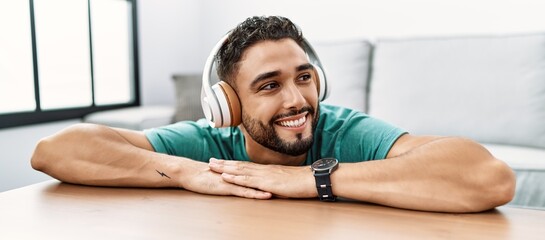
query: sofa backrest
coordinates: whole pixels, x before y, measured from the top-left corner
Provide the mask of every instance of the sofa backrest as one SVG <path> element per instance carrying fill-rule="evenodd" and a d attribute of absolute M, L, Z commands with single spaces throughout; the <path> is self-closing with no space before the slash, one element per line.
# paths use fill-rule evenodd
<path fill-rule="evenodd" d="M 545 148 L 545 34 L 521 34 L 504 36 L 482 36 L 378 40 L 374 47 L 368 101 L 369 106 L 368 113 L 404 128 L 413 134 L 432 134 L 468 137 L 481 142 Z"/>
<path fill-rule="evenodd" d="M 375 41 L 355 40 L 320 42 L 312 43 L 324 66 L 331 88 L 331 94 L 325 103 L 353 108 L 385 120 L 401 127 L 414 134 L 430 134 L 468 137 L 481 142 L 545 148 L 545 33 L 496 36 L 481 36 L 396 39 L 379 39 Z M 199 102 L 195 102 L 195 107 L 201 116 Z"/>
<path fill-rule="evenodd" d="M 313 47 L 317 53 L 323 66 L 328 80 L 328 84 L 331 89 L 329 98 L 323 102 L 333 105 L 343 106 L 358 110 L 363 112 L 367 112 L 367 91 L 368 91 L 370 56 L 372 49 L 372 45 L 369 41 L 363 40 L 354 40 L 352 41 L 328 42 L 323 42 L 313 43 Z"/>

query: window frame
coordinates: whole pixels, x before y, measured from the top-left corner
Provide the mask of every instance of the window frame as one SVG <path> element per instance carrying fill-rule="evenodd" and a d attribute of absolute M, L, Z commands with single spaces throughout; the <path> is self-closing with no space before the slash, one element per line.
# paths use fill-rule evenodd
<path fill-rule="evenodd" d="M 32 57 L 34 77 L 34 94 L 36 103 L 36 107 L 35 111 L 7 113 L 0 113 L 0 129 L 42 123 L 65 120 L 81 118 L 88 114 L 99 111 L 109 110 L 129 107 L 140 106 L 141 102 L 140 95 L 140 82 L 139 63 L 138 40 L 137 0 L 124 0 L 131 3 L 132 39 L 132 70 L 131 74 L 133 78 L 131 80 L 133 84 L 132 89 L 133 101 L 128 103 L 97 106 L 95 104 L 93 57 L 93 48 L 91 22 L 91 13 L 90 0 L 87 0 L 88 7 L 89 27 L 89 34 L 91 69 L 91 83 L 92 105 L 85 107 L 68 108 L 49 110 L 42 110 L 40 103 L 40 94 L 37 55 L 36 40 L 34 9 L 34 0 L 29 0 L 30 20 L 32 51 Z"/>

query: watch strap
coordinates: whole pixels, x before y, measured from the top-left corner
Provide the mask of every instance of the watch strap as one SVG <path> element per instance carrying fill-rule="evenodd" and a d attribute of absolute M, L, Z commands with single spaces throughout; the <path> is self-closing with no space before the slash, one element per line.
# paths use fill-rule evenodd
<path fill-rule="evenodd" d="M 316 181 L 316 185 L 320 201 L 335 201 L 336 197 L 333 195 L 330 178 L 330 173 L 331 172 L 328 171 L 324 172 L 315 172 L 314 174 Z"/>

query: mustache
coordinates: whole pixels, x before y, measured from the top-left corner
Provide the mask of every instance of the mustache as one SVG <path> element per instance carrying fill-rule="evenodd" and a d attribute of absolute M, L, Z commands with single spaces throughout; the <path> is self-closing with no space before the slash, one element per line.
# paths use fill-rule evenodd
<path fill-rule="evenodd" d="M 274 116 L 271 120 L 270 122 L 271 124 L 278 120 L 278 119 L 288 117 L 300 114 L 304 112 L 308 112 L 309 114 L 314 115 L 315 111 L 316 110 L 312 107 L 310 106 L 305 106 L 298 110 L 292 110 L 286 113 L 279 114 Z"/>

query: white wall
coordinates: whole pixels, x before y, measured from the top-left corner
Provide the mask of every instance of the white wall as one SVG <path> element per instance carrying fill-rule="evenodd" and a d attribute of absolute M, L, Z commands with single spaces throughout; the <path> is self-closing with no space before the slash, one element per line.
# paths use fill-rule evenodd
<path fill-rule="evenodd" d="M 310 42 L 317 41 L 356 38 L 456 35 L 461 34 L 486 34 L 545 31 L 545 16 L 542 12 L 545 7 L 545 0 L 410 0 L 336 0 L 276 0 L 272 1 L 230 0 L 138 0 L 139 20 L 141 96 L 143 105 L 173 105 L 175 101 L 175 92 L 171 75 L 178 73 L 200 73 L 211 48 L 222 35 L 249 16 L 260 15 L 282 15 L 288 17 L 301 26 Z"/>
<path fill-rule="evenodd" d="M 202 67 L 200 63 L 204 61 L 206 56 L 199 56 L 198 52 L 201 48 L 200 9 L 201 5 L 198 0 L 138 0 L 138 11 L 141 91 L 142 105 L 174 105 L 174 91 L 171 77 L 172 73 L 187 72 L 200 72 Z M 0 192 L 20 187 L 48 179 L 48 176 L 32 169 L 29 163 L 31 155 L 37 141 L 43 137 L 50 135 L 72 124 L 79 122 L 79 120 L 71 120 L 48 124 L 40 124 L 24 127 L 5 129 L 0 129 Z"/>
<path fill-rule="evenodd" d="M 545 2 L 540 0 L 446 0 L 442 1 L 430 0 L 335 0 L 285 0 L 263 1 L 241 0 L 138 0 L 139 16 L 141 96 L 143 105 L 174 105 L 174 91 L 171 76 L 176 73 L 200 73 L 210 49 L 223 34 L 247 17 L 255 15 L 285 15 L 301 26 L 310 41 L 331 40 L 349 38 L 376 37 L 433 36 L 443 35 L 524 32 L 545 31 Z M 0 191 L 15 188 L 46 179 L 49 177 L 30 169 L 29 160 L 34 146 L 40 138 L 51 134 L 78 121 L 74 120 L 34 126 L 0 130 Z"/>
<path fill-rule="evenodd" d="M 338 0 L 334 1 L 326 0 L 281 0 L 267 1 L 233 0 L 226 1 L 216 0 L 203 0 L 203 24 L 201 28 L 205 29 L 203 37 L 203 53 L 207 52 L 221 35 L 249 16 L 258 15 L 282 15 L 288 17 L 301 27 L 309 41 L 319 41 L 352 38 L 359 38 L 455 35 L 480 34 L 545 31 L 545 1 L 539 0 L 412 0 Z"/>
<path fill-rule="evenodd" d="M 192 73 L 201 71 L 201 63 L 206 59 L 198 54 L 201 47 L 201 22 L 200 18 L 201 6 L 200 1 L 196 0 L 138 0 L 140 55 L 141 97 L 143 105 L 173 105 L 175 101 L 174 84 L 171 77 L 175 73 L 187 72 Z"/>

